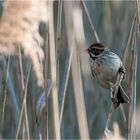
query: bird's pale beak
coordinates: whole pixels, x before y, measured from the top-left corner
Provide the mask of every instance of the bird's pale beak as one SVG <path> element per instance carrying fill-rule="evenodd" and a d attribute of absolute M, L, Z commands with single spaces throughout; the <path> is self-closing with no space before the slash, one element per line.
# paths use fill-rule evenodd
<path fill-rule="evenodd" d="M 84 49 L 83 51 L 84 53 L 88 53 L 88 49 Z"/>

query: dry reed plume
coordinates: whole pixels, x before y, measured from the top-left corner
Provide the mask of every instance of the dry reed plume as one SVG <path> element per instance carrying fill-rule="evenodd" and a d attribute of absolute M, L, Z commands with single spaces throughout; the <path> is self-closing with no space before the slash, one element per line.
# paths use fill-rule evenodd
<path fill-rule="evenodd" d="M 43 43 L 43 41 L 38 31 L 40 21 L 44 21 L 47 22 L 47 15 L 46 8 L 47 10 L 46 1 L 42 0 L 36 0 L 22 1 L 18 0 L 14 1 L 10 1 L 6 0 L 3 4 L 3 13 L 0 22 L 0 55 L 6 56 L 9 55 L 13 55 L 18 54 L 18 47 L 20 46 L 24 53 L 26 57 L 28 57 L 31 59 L 36 76 L 38 81 L 38 85 L 41 86 L 43 85 L 43 74 L 41 66 L 44 58 L 44 53 L 41 47 Z"/>
<path fill-rule="evenodd" d="M 106 134 L 105 139 L 106 140 L 124 140 L 124 139 L 120 134 L 119 128 L 117 123 L 114 123 L 113 125 L 113 129 L 114 131 L 110 133 Z"/>

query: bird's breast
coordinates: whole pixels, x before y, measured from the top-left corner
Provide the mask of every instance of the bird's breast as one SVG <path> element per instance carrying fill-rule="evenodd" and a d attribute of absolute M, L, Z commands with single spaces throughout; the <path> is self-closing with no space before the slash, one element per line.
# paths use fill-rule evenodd
<path fill-rule="evenodd" d="M 118 69 L 121 67 L 122 63 L 119 57 L 118 56 L 110 55 L 112 56 L 107 55 L 106 57 L 105 55 L 103 56 L 98 58 L 92 62 L 91 67 L 92 73 L 93 75 L 100 84 L 105 88 L 110 89 L 116 81 Z"/>

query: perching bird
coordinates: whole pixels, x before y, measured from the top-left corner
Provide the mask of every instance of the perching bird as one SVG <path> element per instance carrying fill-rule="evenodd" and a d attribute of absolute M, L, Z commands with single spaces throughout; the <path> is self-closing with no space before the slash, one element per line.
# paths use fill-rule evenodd
<path fill-rule="evenodd" d="M 114 97 L 114 92 L 116 84 L 116 82 L 118 74 L 123 73 L 125 77 L 125 70 L 121 60 L 119 57 L 119 56 L 112 52 L 107 48 L 105 48 L 103 44 L 99 43 L 93 43 L 87 50 L 87 51 L 90 57 L 90 61 L 91 71 L 93 76 L 98 82 L 101 86 L 109 90 L 111 94 L 112 101 L 115 109 L 116 108 L 118 107 L 120 103 L 129 103 L 129 98 L 124 91 L 121 86 L 120 84 L 119 86 L 117 96 L 118 97 Z"/>

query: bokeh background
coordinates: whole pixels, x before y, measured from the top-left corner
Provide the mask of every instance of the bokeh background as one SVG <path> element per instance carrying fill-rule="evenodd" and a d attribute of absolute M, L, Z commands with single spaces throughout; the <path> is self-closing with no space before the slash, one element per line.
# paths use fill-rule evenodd
<path fill-rule="evenodd" d="M 7 55 L 4 60 L 3 57 L 0 62 L 0 128 L 0 136 L 4 139 L 15 138 L 17 134 L 17 129 L 19 125 L 19 118 L 22 106 L 23 96 L 25 90 L 22 89 L 22 82 L 20 64 L 20 60 L 22 61 L 23 73 L 23 79 L 26 81 L 29 69 L 31 65 L 31 71 L 27 88 L 27 96 L 26 100 L 27 112 L 24 112 L 21 120 L 21 124 L 18 136 L 18 138 L 28 138 L 28 132 L 31 139 L 40 138 L 47 138 L 51 139 L 56 137 L 55 132 L 56 128 L 54 119 L 54 115 L 58 110 L 53 107 L 54 98 L 53 97 L 53 91 L 47 97 L 46 95 L 50 86 L 48 88 L 47 82 L 52 83 L 52 89 L 54 88 L 53 84 L 52 75 L 53 68 L 51 62 L 53 56 L 56 62 L 56 85 L 58 104 L 55 104 L 59 110 L 59 114 L 61 114 L 62 102 L 64 101 L 64 107 L 60 130 L 61 138 L 66 139 L 77 139 L 81 138 L 82 125 L 87 123 L 87 129 L 86 129 L 90 139 L 101 139 L 103 136 L 106 123 L 111 104 L 111 100 L 109 91 L 101 87 L 92 76 L 90 69 L 87 55 L 82 51 L 93 43 L 97 41 L 95 37 L 87 16 L 81 1 L 54 1 L 53 3 L 53 14 L 49 14 L 54 18 L 55 56 L 51 53 L 51 41 L 52 36 L 50 27 L 52 23 L 50 21 L 45 23 L 40 20 L 38 27 L 38 32 L 44 41 L 42 49 L 45 55 L 45 58 L 42 63 L 43 65 L 43 73 L 45 81 L 45 90 L 37 85 L 38 81 L 35 71 L 31 64 L 32 60 L 21 52 L 21 60 L 18 54 Z M 138 16 L 136 16 L 136 20 L 132 31 L 131 32 L 130 42 L 127 44 L 134 17 L 139 8 L 139 2 L 135 1 L 83 1 L 88 11 L 89 16 L 101 42 L 112 51 L 119 55 L 122 60 L 127 46 L 128 51 L 125 63 L 126 73 L 125 79 L 122 83 L 122 85 L 127 94 L 132 93 L 136 90 L 136 98 L 132 98 L 134 104 L 134 109 L 138 108 L 139 98 L 139 90 L 140 80 L 139 55 L 140 51 L 139 46 L 139 25 Z M 122 114 L 122 109 L 120 108 L 114 110 L 109 129 L 112 130 L 113 121 L 118 123 L 121 136 L 127 138 L 129 132 L 127 128 L 128 124 L 132 120 L 128 120 L 128 115 L 135 112 L 135 110 L 128 109 L 132 104 L 130 101 L 130 105 L 123 105 L 123 110 L 125 115 Z M 135 80 L 130 79 L 133 69 L 131 65 L 132 59 L 132 49 L 135 45 L 135 49 L 134 51 L 137 57 L 137 63 Z M 79 23 L 72 25 L 72 21 L 71 16 L 75 16 L 75 8 L 79 9 L 82 14 L 82 26 Z M 76 67 L 72 59 L 69 70 L 70 55 L 73 60 L 75 55 L 71 52 L 72 45 L 77 48 L 72 50 L 79 56 L 77 65 L 80 70 L 80 79 L 77 73 Z M 82 37 L 82 31 L 78 29 L 79 35 L 82 39 L 82 43 L 78 40 L 76 28 L 77 24 L 83 27 L 84 34 Z M 85 123 L 80 125 L 80 115 L 82 119 L 83 111 L 86 116 Z M 0 10 L 1 18 L 3 15 L 3 0 L 0 3 Z M 7 68 L 9 72 L 8 76 L 11 81 L 7 82 L 6 76 Z M 136 89 L 134 86 L 129 89 L 131 81 L 136 84 Z M 36 109 L 38 104 L 40 105 L 39 109 L 41 113 L 36 115 L 37 110 Z M 29 131 L 24 123 L 28 122 Z M 64 99 L 64 89 L 66 86 L 66 94 Z M 82 105 L 78 104 L 78 100 L 82 100 Z M 48 7 L 47 14 L 52 12 Z M 77 104 L 79 109 L 82 112 L 77 112 Z M 80 89 L 82 87 L 83 92 L 75 89 Z M 73 41 L 73 33 L 75 33 L 75 38 Z M 50 3 L 46 2 L 47 8 Z M 139 134 L 134 137 L 140 138 Z M 39 115 L 39 122 L 36 120 Z M 20 13 L 20 8 L 16 11 Z M 78 86 L 80 82 L 83 86 Z M 36 7 L 41 9 L 41 7 L 37 6 Z M 14 92 L 12 95 L 10 91 Z M 83 100 L 79 99 L 80 96 Z M 29 46 L 33 49 L 33 46 Z M 67 86 L 65 85 L 67 80 Z M 39 101 L 44 103 L 39 103 Z M 124 119 L 125 116 L 127 120 Z"/>

